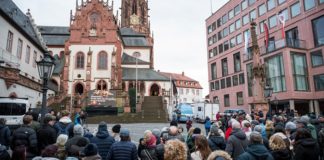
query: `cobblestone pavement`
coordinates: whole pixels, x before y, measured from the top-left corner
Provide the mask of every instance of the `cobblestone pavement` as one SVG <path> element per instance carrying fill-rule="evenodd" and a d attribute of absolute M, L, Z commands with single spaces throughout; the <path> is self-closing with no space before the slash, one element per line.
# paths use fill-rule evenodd
<path fill-rule="evenodd" d="M 130 134 L 132 142 L 133 142 L 137 145 L 140 138 L 142 138 L 145 130 L 151 130 L 156 128 L 161 130 L 164 127 L 168 127 L 169 125 L 169 123 L 133 123 L 131 124 L 121 124 L 122 128 L 126 128 L 130 130 Z M 97 132 L 97 129 L 98 125 L 96 124 L 86 124 L 85 127 L 89 129 L 92 134 L 93 132 L 93 134 Z M 193 127 L 198 127 L 201 129 L 202 133 L 205 133 L 204 125 L 202 124 L 197 123 L 193 123 Z M 179 124 L 184 128 L 184 132 L 183 135 L 187 135 L 186 129 L 186 125 L 182 123 L 183 124 Z M 111 129 L 114 124 L 108 124 L 108 129 L 111 134 Z"/>

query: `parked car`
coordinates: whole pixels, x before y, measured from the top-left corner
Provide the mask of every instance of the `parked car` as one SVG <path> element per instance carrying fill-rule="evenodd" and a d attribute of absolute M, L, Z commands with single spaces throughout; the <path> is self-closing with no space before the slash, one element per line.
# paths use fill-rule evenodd
<path fill-rule="evenodd" d="M 235 113 L 240 114 L 241 113 L 245 114 L 245 111 L 242 109 L 228 109 L 224 111 L 224 115 L 231 116 Z"/>

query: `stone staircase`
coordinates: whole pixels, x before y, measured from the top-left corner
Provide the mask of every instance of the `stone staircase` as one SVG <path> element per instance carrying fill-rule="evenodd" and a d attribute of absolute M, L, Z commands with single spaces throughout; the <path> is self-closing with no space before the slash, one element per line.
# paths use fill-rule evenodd
<path fill-rule="evenodd" d="M 143 101 L 141 109 L 140 118 L 141 118 L 147 122 L 167 122 L 167 115 L 166 110 L 163 106 L 163 98 L 160 96 L 145 96 L 144 99 L 144 103 Z"/>

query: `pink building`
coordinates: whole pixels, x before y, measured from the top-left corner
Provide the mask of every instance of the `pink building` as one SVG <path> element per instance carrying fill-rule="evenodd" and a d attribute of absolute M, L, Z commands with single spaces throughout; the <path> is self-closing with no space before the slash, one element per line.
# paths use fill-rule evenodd
<path fill-rule="evenodd" d="M 247 47 L 251 47 L 250 24 L 252 19 L 258 24 L 257 29 L 258 43 L 260 47 L 261 57 L 261 61 L 264 62 L 266 70 L 266 83 L 270 85 L 273 89 L 273 94 L 269 99 L 272 111 L 291 109 L 297 110 L 301 114 L 312 112 L 324 114 L 324 60 L 323 56 L 324 50 L 324 0 L 231 0 L 206 19 L 208 55 L 209 87 L 209 96 L 212 101 L 219 101 L 221 107 L 221 111 L 234 108 L 242 108 L 249 112 L 253 109 L 252 100 L 253 90 L 252 86 L 253 82 L 252 75 L 252 54 L 250 48 L 245 49 L 245 35 L 248 35 L 249 42 Z M 266 31 L 264 24 L 267 26 L 269 32 L 268 47 L 265 43 Z M 285 19 L 278 20 L 279 15 Z"/>

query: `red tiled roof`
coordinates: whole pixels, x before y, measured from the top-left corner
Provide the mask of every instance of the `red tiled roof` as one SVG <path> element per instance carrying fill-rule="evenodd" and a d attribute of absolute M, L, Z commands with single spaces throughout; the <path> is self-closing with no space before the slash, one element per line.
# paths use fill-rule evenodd
<path fill-rule="evenodd" d="M 175 83 L 176 87 L 191 88 L 202 89 L 202 87 L 199 83 L 199 82 L 183 74 L 172 73 L 164 72 L 158 72 L 161 74 L 167 77 L 170 77 L 171 75 L 171 79 L 176 82 Z M 196 83 L 196 85 L 191 85 L 191 81 L 192 82 Z M 180 84 L 180 82 L 181 80 L 182 84 Z M 188 82 L 188 84 L 185 83 Z"/>

